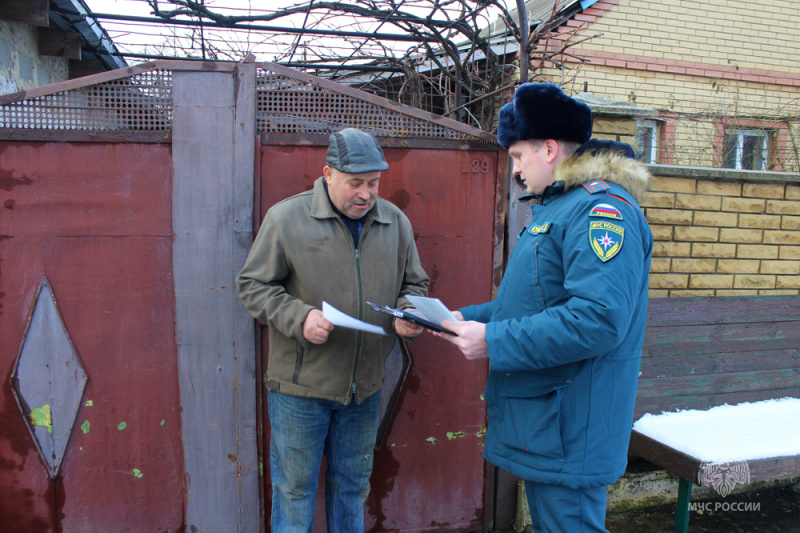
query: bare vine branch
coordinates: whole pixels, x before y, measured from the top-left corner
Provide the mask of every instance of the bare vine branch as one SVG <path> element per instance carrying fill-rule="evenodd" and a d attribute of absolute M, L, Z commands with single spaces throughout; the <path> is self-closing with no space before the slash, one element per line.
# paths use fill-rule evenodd
<path fill-rule="evenodd" d="M 356 32 L 358 37 L 337 39 L 334 44 L 316 36 L 309 42 L 301 42 L 300 36 L 291 40 L 275 60 L 300 63 L 298 53 L 303 52 L 302 62 L 308 69 L 319 64 L 318 74 L 357 85 L 366 90 L 393 97 L 416 107 L 428 108 L 492 131 L 498 105 L 513 92 L 516 68 L 525 69 L 530 80 L 544 79 L 548 69 L 559 69 L 562 85 L 574 78 L 584 60 L 570 49 L 592 37 L 577 39 L 579 28 L 572 28 L 559 34 L 554 32 L 554 22 L 559 15 L 558 0 L 554 3 L 550 20 L 537 24 L 529 34 L 528 42 L 520 44 L 521 32 L 515 13 L 507 5 L 516 5 L 515 0 L 371 0 L 324 1 L 309 0 L 280 9 L 242 15 L 230 15 L 206 5 L 205 0 L 146 0 L 154 15 L 165 20 L 190 18 L 207 21 L 226 28 L 239 28 L 250 24 L 303 19 L 301 33 L 309 30 L 336 29 Z M 408 34 L 419 41 L 404 49 L 378 40 L 380 32 Z M 192 36 L 193 45 L 211 57 L 225 57 L 224 53 L 207 40 L 197 46 L 198 36 Z M 359 66 L 388 68 L 385 74 L 357 75 Z M 523 46 L 528 50 L 530 58 L 527 65 L 512 66 Z M 347 71 L 325 71 L 325 66 L 345 64 Z M 491 34 L 487 29 L 492 24 L 503 31 L 501 36 Z"/>

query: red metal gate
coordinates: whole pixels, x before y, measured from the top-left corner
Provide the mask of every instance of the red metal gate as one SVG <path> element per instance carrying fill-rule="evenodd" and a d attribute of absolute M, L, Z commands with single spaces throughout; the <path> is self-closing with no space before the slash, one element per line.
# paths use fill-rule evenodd
<path fill-rule="evenodd" d="M 171 158 L 168 144 L 94 143 L 0 143 L 0 321 L 0 488 L 0 521 L 3 531 L 177 531 L 183 522 L 183 482 L 172 275 Z M 88 379 L 75 405 L 59 406 L 75 386 L 76 365 L 23 365 L 38 352 L 22 349 L 36 339 L 57 333 L 61 320 Z M 47 462 L 52 457 L 39 457 L 32 419 L 23 416 L 9 380 L 19 355 L 23 357 L 14 381 L 27 387 L 27 396 L 19 398 L 26 410 L 52 410 L 53 418 L 38 422 L 45 430 L 38 438 L 70 443 L 51 479 Z M 54 299 L 58 313 L 43 322 L 28 323 L 35 308 L 49 304 Z M 45 345 L 55 351 L 69 347 L 55 338 Z M 55 417 L 61 406 L 75 418 Z M 52 294 L 38 291 L 45 278 Z"/>
<path fill-rule="evenodd" d="M 412 220 L 423 265 L 431 278 L 430 293 L 453 307 L 488 300 L 500 282 L 505 214 L 505 157 L 490 135 L 457 123 L 275 65 L 159 62 L 0 97 L 0 531 L 110 531 L 116 532 L 255 531 L 267 528 L 269 484 L 260 364 L 254 323 L 236 297 L 235 279 L 252 241 L 254 223 L 275 202 L 307 188 L 320 174 L 329 132 L 350 124 L 373 132 L 381 140 L 391 167 L 382 178 L 381 195 L 398 205 Z M 426 335 L 409 347 L 411 366 L 403 388 L 398 393 L 375 464 L 367 510 L 369 530 L 492 529 L 498 512 L 497 473 L 481 459 L 485 411 L 482 396 L 487 370 L 485 362 L 467 362 L 448 344 Z M 343 119 L 341 109 L 355 110 Z"/>
<path fill-rule="evenodd" d="M 449 344 L 425 334 L 408 347 L 412 361 L 408 377 L 401 392 L 383 446 L 376 452 L 372 488 L 367 507 L 367 531 L 424 530 L 434 525 L 456 529 L 482 529 L 484 525 L 484 462 L 481 457 L 486 418 L 482 394 L 487 375 L 486 361 L 469 362 Z M 454 308 L 488 300 L 492 297 L 493 247 L 499 167 L 497 151 L 451 148 L 444 143 L 428 142 L 428 148 L 384 148 L 389 168 L 381 176 L 380 195 L 401 208 L 412 222 L 422 263 L 432 281 L 428 292 Z M 296 139 L 294 144 L 263 145 L 261 151 L 261 214 L 278 201 L 312 187 L 324 164 L 327 138 Z M 324 531 L 323 508 L 318 504 L 316 525 Z M 263 368 L 268 356 L 264 340 Z"/>

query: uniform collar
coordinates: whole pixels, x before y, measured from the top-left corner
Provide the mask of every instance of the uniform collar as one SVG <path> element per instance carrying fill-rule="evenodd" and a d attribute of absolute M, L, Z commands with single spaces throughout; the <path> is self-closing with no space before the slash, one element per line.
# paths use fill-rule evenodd
<path fill-rule="evenodd" d="M 552 199 L 552 197 L 562 194 L 565 189 L 565 183 L 562 181 L 557 181 L 547 186 L 541 195 L 532 194 L 527 194 L 519 197 L 519 201 L 524 202 L 536 199 L 539 204 L 543 204 Z"/>

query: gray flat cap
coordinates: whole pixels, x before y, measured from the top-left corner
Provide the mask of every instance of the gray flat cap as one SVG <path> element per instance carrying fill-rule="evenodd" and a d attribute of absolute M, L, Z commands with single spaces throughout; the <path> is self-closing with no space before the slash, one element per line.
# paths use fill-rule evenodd
<path fill-rule="evenodd" d="M 326 164 L 342 172 L 354 174 L 388 170 L 389 166 L 385 159 L 383 152 L 376 139 L 370 134 L 354 128 L 347 128 L 331 135 L 326 158 Z"/>

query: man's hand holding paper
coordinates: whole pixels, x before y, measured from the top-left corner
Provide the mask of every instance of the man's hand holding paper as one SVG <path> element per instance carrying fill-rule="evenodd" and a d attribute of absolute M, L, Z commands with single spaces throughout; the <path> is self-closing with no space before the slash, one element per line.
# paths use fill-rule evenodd
<path fill-rule="evenodd" d="M 403 337 L 413 338 L 421 334 L 424 328 L 420 325 L 417 325 L 408 321 L 398 318 L 396 318 L 394 322 L 394 328 L 397 334 Z"/>
<path fill-rule="evenodd" d="M 432 332 L 433 335 L 444 339 L 454 344 L 464 355 L 469 360 L 479 359 L 488 357 L 488 349 L 485 340 L 485 335 L 486 325 L 482 323 L 471 321 L 463 321 L 463 317 L 459 311 L 452 311 L 453 316 L 458 319 L 458 323 L 449 322 L 445 322 L 441 325 L 457 334 L 456 336 L 446 335 L 436 332 Z"/>

